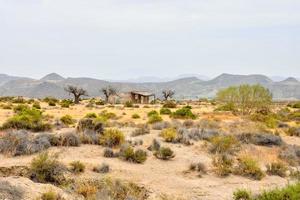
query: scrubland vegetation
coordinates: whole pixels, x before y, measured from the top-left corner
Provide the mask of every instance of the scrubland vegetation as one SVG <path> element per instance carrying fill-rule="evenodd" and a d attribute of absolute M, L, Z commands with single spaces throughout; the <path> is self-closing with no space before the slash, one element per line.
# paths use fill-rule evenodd
<path fill-rule="evenodd" d="M 218 92 L 216 100 L 183 101 L 177 102 L 171 99 L 175 91 L 165 89 L 163 101 L 155 101 L 148 105 L 137 105 L 132 102 L 109 105 L 109 99 L 118 92 L 111 87 L 103 88 L 104 100 L 97 98 L 82 100 L 81 98 L 87 94 L 83 89 L 68 86 L 66 90 L 74 96 L 74 100 L 67 99 L 61 100 L 50 97 L 42 99 L 34 99 L 7 97 L 1 97 L 0 117 L 1 121 L 0 142 L 0 178 L 19 176 L 29 179 L 34 184 L 49 184 L 53 186 L 33 197 L 33 199 L 97 199 L 101 197 L 109 199 L 199 199 L 272 200 L 299 200 L 300 160 L 300 117 L 299 102 L 272 102 L 272 93 L 258 85 L 244 85 L 237 87 L 231 87 Z M 0 193 L 4 189 L 0 185 Z"/>

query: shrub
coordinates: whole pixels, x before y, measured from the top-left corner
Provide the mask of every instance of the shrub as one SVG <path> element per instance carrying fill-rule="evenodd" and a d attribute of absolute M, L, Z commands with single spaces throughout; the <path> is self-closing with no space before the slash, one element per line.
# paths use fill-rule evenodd
<path fill-rule="evenodd" d="M 62 200 L 62 197 L 55 192 L 51 190 L 50 191 L 43 193 L 40 199 L 43 200 Z"/>
<path fill-rule="evenodd" d="M 150 117 L 154 115 L 159 115 L 157 111 L 155 110 L 151 110 L 153 111 L 148 112 L 147 116 Z"/>
<path fill-rule="evenodd" d="M 163 115 L 170 115 L 172 113 L 170 109 L 168 108 L 161 108 L 160 110 L 160 114 Z"/>
<path fill-rule="evenodd" d="M 282 159 L 287 162 L 291 165 L 296 166 L 300 163 L 300 147 L 296 145 L 286 145 L 282 147 L 279 153 L 279 158 Z"/>
<path fill-rule="evenodd" d="M 249 200 L 253 199 L 251 197 L 251 193 L 249 191 L 242 189 L 238 189 L 238 190 L 234 192 L 233 196 L 233 200 Z"/>
<path fill-rule="evenodd" d="M 42 100 L 47 103 L 51 102 L 55 103 L 59 103 L 59 100 L 53 97 L 47 97 Z"/>
<path fill-rule="evenodd" d="M 217 136 L 213 137 L 210 141 L 211 143 L 210 152 L 213 153 L 228 153 L 230 154 L 236 152 L 239 146 L 239 144 L 237 140 L 234 136 L 229 135 L 227 136 Z"/>
<path fill-rule="evenodd" d="M 39 102 L 34 102 L 32 106 L 32 108 L 39 109 L 41 109 L 41 106 Z"/>
<path fill-rule="evenodd" d="M 292 136 L 298 136 L 299 138 L 300 134 L 300 126 L 299 128 L 293 127 L 292 127 L 288 129 L 287 134 L 287 135 Z"/>
<path fill-rule="evenodd" d="M 98 117 L 96 113 L 87 113 L 84 118 L 89 118 L 93 119 Z"/>
<path fill-rule="evenodd" d="M 99 115 L 98 119 L 99 118 L 101 118 L 105 121 L 109 120 L 110 119 L 116 119 L 117 117 L 115 113 L 104 111 L 102 111 Z"/>
<path fill-rule="evenodd" d="M 148 123 L 151 124 L 159 122 L 162 122 L 163 120 L 161 116 L 157 114 L 158 115 L 151 115 L 148 120 Z"/>
<path fill-rule="evenodd" d="M 125 107 L 129 107 L 132 108 L 133 106 L 133 105 L 132 101 L 126 101 L 124 105 Z"/>
<path fill-rule="evenodd" d="M 183 122 L 183 126 L 187 128 L 190 128 L 194 126 L 194 121 L 192 120 L 186 120 Z"/>
<path fill-rule="evenodd" d="M 105 148 L 103 154 L 103 156 L 107 158 L 111 158 L 115 157 L 114 151 L 110 148 Z"/>
<path fill-rule="evenodd" d="M 82 162 L 78 161 L 74 161 L 70 163 L 71 169 L 72 172 L 76 174 L 83 173 L 85 170 L 85 166 Z"/>
<path fill-rule="evenodd" d="M 133 137 L 140 136 L 141 135 L 145 135 L 150 133 L 150 130 L 148 126 L 144 126 L 140 128 L 137 128 L 136 131 L 135 129 L 131 135 Z"/>
<path fill-rule="evenodd" d="M 51 125 L 47 123 L 44 122 L 42 112 L 36 109 L 26 109 L 22 110 L 19 110 L 17 114 L 10 118 L 5 122 L 4 123 L 1 128 L 4 129 L 22 129 L 34 131 L 36 132 L 43 131 L 51 130 Z"/>
<path fill-rule="evenodd" d="M 20 104 L 16 106 L 13 108 L 13 110 L 15 113 L 19 113 L 30 109 L 31 108 L 27 105 L 23 104 Z"/>
<path fill-rule="evenodd" d="M 177 133 L 176 129 L 172 128 L 168 128 L 163 130 L 162 131 L 160 134 L 161 137 L 167 142 L 175 142 L 177 138 Z"/>
<path fill-rule="evenodd" d="M 152 125 L 152 129 L 157 130 L 162 130 L 170 127 L 172 125 L 168 122 L 162 121 L 164 122 L 157 122 L 153 124 Z"/>
<path fill-rule="evenodd" d="M 51 183 L 55 184 L 60 185 L 65 183 L 65 180 L 64 173 L 66 169 L 65 168 L 62 164 L 58 162 L 55 156 L 51 155 L 50 156 L 47 152 L 43 152 L 45 153 L 42 153 L 32 160 L 30 167 L 31 177 L 34 180 L 41 183 Z"/>
<path fill-rule="evenodd" d="M 125 137 L 123 133 L 117 129 L 106 129 L 103 134 L 102 136 L 101 134 L 99 141 L 100 139 L 100 144 L 105 146 L 112 147 L 118 146 L 122 144 L 125 140 Z"/>
<path fill-rule="evenodd" d="M 134 150 L 131 146 L 127 145 L 124 145 L 120 150 L 119 154 L 120 158 L 124 159 L 124 160 L 136 163 L 144 163 L 146 161 L 147 157 L 147 153 L 144 151 L 140 149 L 135 151 Z"/>
<path fill-rule="evenodd" d="M 300 199 L 300 183 L 297 183 L 293 185 L 289 185 L 284 188 L 280 189 L 275 189 L 270 191 L 266 191 L 254 198 L 252 199 L 257 200 L 285 200 L 283 199 L 292 200 L 296 200 Z"/>
<path fill-rule="evenodd" d="M 255 180 L 261 180 L 265 175 L 263 171 L 260 168 L 257 162 L 252 158 L 248 156 L 244 156 L 240 158 L 239 161 L 238 165 L 235 171 L 235 172 L 237 175 L 241 175 L 247 177 L 248 177 Z"/>
<path fill-rule="evenodd" d="M 187 107 L 183 107 L 183 108 L 177 110 L 171 114 L 171 118 L 172 117 L 176 119 L 196 119 L 196 115 L 192 113 L 191 109 Z"/>
<path fill-rule="evenodd" d="M 73 106 L 73 101 L 69 99 L 64 99 L 60 102 L 60 106 L 63 108 L 69 108 L 72 104 Z"/>
<path fill-rule="evenodd" d="M 109 165 L 105 163 L 100 164 L 102 165 L 93 168 L 93 171 L 97 173 L 109 173 L 110 169 Z"/>
<path fill-rule="evenodd" d="M 269 164 L 266 166 L 267 170 L 267 174 L 270 175 L 276 175 L 281 177 L 285 177 L 286 175 L 286 173 L 288 169 L 285 163 L 281 162 L 274 162 L 270 164 Z"/>
<path fill-rule="evenodd" d="M 152 143 L 148 148 L 148 150 L 153 151 L 158 151 L 159 150 L 161 146 L 159 141 L 157 139 L 153 139 Z"/>
<path fill-rule="evenodd" d="M 56 103 L 53 101 L 49 101 L 48 104 L 50 106 L 56 106 Z"/>
<path fill-rule="evenodd" d="M 298 102 L 297 102 L 291 105 L 293 106 L 290 107 L 300 109 L 300 101 Z"/>
<path fill-rule="evenodd" d="M 139 115 L 135 113 L 135 114 L 132 115 L 132 118 L 135 119 L 139 119 L 140 117 L 140 115 Z"/>
<path fill-rule="evenodd" d="M 168 147 L 160 147 L 159 150 L 154 153 L 155 157 L 157 157 L 159 159 L 165 160 L 169 160 L 175 157 L 175 155 L 173 151 Z"/>
<path fill-rule="evenodd" d="M 215 168 L 215 171 L 217 175 L 222 177 L 227 176 L 231 174 L 233 170 L 233 160 L 231 156 L 227 154 L 218 154 L 214 156 L 213 161 L 212 163 Z"/>
<path fill-rule="evenodd" d="M 274 145 L 275 146 L 279 146 L 283 144 L 283 141 L 281 137 L 268 133 L 243 133 L 237 136 L 238 140 L 244 143 L 251 143 L 256 145 L 265 146 L 270 146 Z"/>
<path fill-rule="evenodd" d="M 77 121 L 73 119 L 72 116 L 68 115 L 65 115 L 60 118 L 60 119 L 63 124 L 67 125 L 71 125 L 75 123 Z"/>
<path fill-rule="evenodd" d="M 166 101 L 163 106 L 163 108 L 176 108 L 177 106 L 176 102 L 172 101 Z"/>
<path fill-rule="evenodd" d="M 275 128 L 277 127 L 279 122 L 277 118 L 277 117 L 279 117 L 274 114 L 267 114 L 255 113 L 256 114 L 252 114 L 250 117 L 252 121 L 261 122 L 265 124 L 268 128 Z"/>
<path fill-rule="evenodd" d="M 215 109 L 215 111 L 224 111 L 227 112 L 225 111 L 229 112 L 227 111 L 235 112 L 236 110 L 235 105 L 232 103 L 227 103 L 223 105 L 222 105 Z"/>
<path fill-rule="evenodd" d="M 202 163 L 200 162 L 196 163 L 191 163 L 189 167 L 189 168 L 191 171 L 195 171 L 200 173 L 199 176 L 203 175 L 201 174 L 206 174 L 207 172 L 206 166 Z"/>
<path fill-rule="evenodd" d="M 104 128 L 103 127 L 103 122 L 97 120 L 97 118 L 91 119 L 93 118 L 85 118 L 83 119 L 82 119 L 78 122 L 77 129 L 78 132 L 93 131 L 97 133 L 103 133 Z"/>
<path fill-rule="evenodd" d="M 66 133 L 61 134 L 59 140 L 60 140 L 60 144 L 58 145 L 65 146 L 72 146 L 77 147 L 81 145 L 81 142 L 79 137 L 76 133 L 70 132 Z"/>

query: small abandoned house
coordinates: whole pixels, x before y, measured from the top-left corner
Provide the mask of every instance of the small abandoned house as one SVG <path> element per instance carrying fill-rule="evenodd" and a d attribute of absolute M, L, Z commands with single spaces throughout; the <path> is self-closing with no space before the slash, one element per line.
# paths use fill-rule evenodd
<path fill-rule="evenodd" d="M 131 96 L 131 101 L 134 103 L 146 104 L 150 103 L 150 100 L 154 100 L 155 98 L 155 94 L 149 92 L 137 91 L 132 91 L 130 92 Z"/>

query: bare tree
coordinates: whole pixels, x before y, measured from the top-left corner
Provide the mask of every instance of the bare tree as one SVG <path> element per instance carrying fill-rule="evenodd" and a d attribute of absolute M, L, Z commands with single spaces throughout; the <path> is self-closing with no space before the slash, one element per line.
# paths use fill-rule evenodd
<path fill-rule="evenodd" d="M 168 99 L 173 97 L 175 93 L 175 91 L 171 90 L 163 90 L 162 92 L 164 100 L 167 101 Z"/>
<path fill-rule="evenodd" d="M 109 97 L 114 96 L 112 95 L 117 95 L 117 90 L 111 86 L 107 86 L 109 87 L 102 88 L 101 90 L 105 97 L 106 102 L 110 101 L 109 100 Z"/>
<path fill-rule="evenodd" d="M 82 96 L 88 96 L 87 91 L 81 88 L 74 86 L 67 86 L 65 89 L 65 91 L 69 93 L 69 94 L 73 94 L 74 96 L 74 102 L 75 104 L 79 104 L 80 98 Z"/>

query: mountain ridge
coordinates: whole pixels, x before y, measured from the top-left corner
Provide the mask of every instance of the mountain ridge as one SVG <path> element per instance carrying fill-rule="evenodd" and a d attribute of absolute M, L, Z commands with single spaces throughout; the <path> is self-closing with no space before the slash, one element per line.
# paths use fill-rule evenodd
<path fill-rule="evenodd" d="M 48 96 L 52 96 L 58 98 L 66 98 L 70 97 L 64 90 L 65 87 L 69 85 L 74 85 L 86 89 L 91 97 L 101 96 L 101 88 L 111 85 L 116 88 L 120 92 L 127 92 L 131 90 L 145 90 L 154 92 L 159 98 L 163 89 L 171 89 L 176 91 L 175 99 L 182 99 L 213 98 L 218 90 L 225 88 L 229 86 L 234 86 L 244 84 L 260 84 L 269 89 L 273 93 L 274 99 L 300 99 L 300 83 L 296 78 L 290 77 L 282 81 L 277 82 L 266 76 L 260 74 L 240 75 L 224 73 L 210 80 L 202 80 L 197 77 L 185 77 L 178 79 L 165 82 L 145 82 L 139 83 L 133 82 L 111 81 L 85 77 L 71 78 L 65 78 L 56 73 L 51 73 L 40 79 L 34 79 L 21 77 L 11 76 L 4 74 L 0 74 L 0 96 L 22 96 L 38 98 L 42 98 Z"/>

